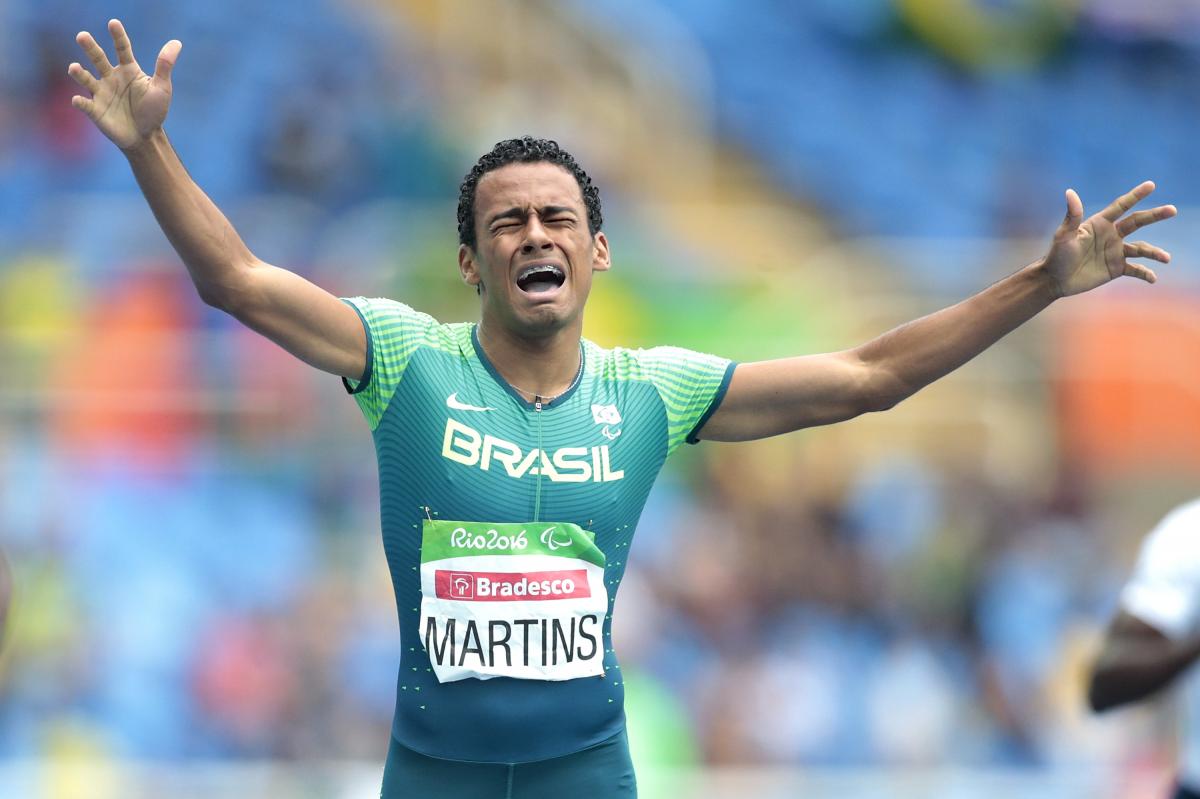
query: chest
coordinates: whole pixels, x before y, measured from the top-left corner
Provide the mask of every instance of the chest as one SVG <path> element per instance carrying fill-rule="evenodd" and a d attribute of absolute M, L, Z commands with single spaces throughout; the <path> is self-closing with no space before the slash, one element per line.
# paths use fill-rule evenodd
<path fill-rule="evenodd" d="M 519 490 L 519 485 L 535 479 L 546 487 L 605 486 L 617 489 L 637 474 L 656 473 L 665 456 L 666 416 L 661 401 L 648 385 L 586 380 L 569 396 L 538 407 L 522 401 L 487 377 L 468 369 L 456 374 L 422 375 L 419 368 L 411 370 L 393 398 L 380 431 L 382 446 L 403 450 L 409 462 L 420 462 L 430 478 L 466 485 L 486 485 L 489 491 Z"/>

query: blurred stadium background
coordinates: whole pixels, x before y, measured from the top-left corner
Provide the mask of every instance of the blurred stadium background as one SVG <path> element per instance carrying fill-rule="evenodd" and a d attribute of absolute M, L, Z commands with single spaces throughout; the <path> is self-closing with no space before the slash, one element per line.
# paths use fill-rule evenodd
<path fill-rule="evenodd" d="M 1187 210 L 1200 201 L 1196 87 L 1200 78 L 1200 5 L 1192 0 L 808 0 L 529 0 L 204 0 L 4 0 L 0 15 L 0 537 L 17 586 L 0 668 L 0 797 L 376 796 L 391 715 L 400 642 L 379 539 L 376 470 L 369 432 L 340 386 L 199 303 L 116 151 L 69 104 L 75 33 L 122 17 L 144 66 L 169 37 L 184 40 L 168 131 L 193 175 L 227 212 L 256 253 L 340 293 L 394 296 L 446 320 L 475 318 L 477 300 L 455 277 L 453 208 L 460 176 L 496 140 L 528 132 L 560 139 L 601 185 L 617 267 L 597 283 L 585 333 L 604 344 L 678 344 L 746 360 L 844 347 L 968 294 L 1040 255 L 1072 185 L 1092 210 L 1146 177 L 1185 213 L 1153 236 L 1176 256 L 1153 289 L 1129 280 L 1054 308 L 966 368 L 891 412 L 753 445 L 701 445 L 676 457 L 650 499 L 619 605 L 616 633 L 628 675 L 630 724 L 645 797 L 1161 797 L 1170 778 L 1173 719 L 1167 702 L 1093 719 L 1083 707 L 1085 670 L 1144 531 L 1200 483 L 1200 328 L 1196 316 L 1200 229 Z"/>

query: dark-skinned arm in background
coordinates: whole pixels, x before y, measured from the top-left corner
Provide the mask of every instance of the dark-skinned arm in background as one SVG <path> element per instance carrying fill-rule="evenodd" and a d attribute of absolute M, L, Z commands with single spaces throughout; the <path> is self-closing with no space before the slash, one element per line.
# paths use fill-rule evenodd
<path fill-rule="evenodd" d="M 1125 611 L 1120 611 L 1114 618 L 1106 634 L 1101 651 L 1094 665 L 1088 688 L 1088 704 L 1094 711 L 1100 712 L 1149 697 L 1167 687 L 1200 656 L 1200 637 L 1192 636 L 1174 640 L 1155 627 Z"/>

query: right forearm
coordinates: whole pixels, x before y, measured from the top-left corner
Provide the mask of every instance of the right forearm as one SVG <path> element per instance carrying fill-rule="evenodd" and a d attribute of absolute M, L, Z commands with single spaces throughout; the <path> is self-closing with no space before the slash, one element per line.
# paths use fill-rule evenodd
<path fill-rule="evenodd" d="M 227 307 L 241 288 L 246 271 L 254 261 L 254 257 L 225 216 L 188 174 L 161 127 L 157 132 L 135 147 L 124 150 L 134 175 L 158 223 L 187 268 L 203 300 L 216 307 Z"/>

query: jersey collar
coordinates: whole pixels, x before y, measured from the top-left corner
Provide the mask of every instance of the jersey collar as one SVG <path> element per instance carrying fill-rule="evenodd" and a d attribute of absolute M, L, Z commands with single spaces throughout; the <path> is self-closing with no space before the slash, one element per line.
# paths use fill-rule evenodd
<path fill-rule="evenodd" d="M 471 339 L 473 347 L 478 358 L 492 378 L 511 396 L 524 407 L 529 410 L 535 409 L 535 403 L 528 400 L 508 382 L 501 375 L 487 356 L 478 338 L 478 324 L 473 324 L 471 330 Z M 580 364 L 576 375 L 569 387 L 552 400 L 542 402 L 542 408 L 546 409 L 562 405 L 577 389 L 582 381 L 586 354 L 586 350 L 581 339 L 579 346 L 580 350 Z"/>

